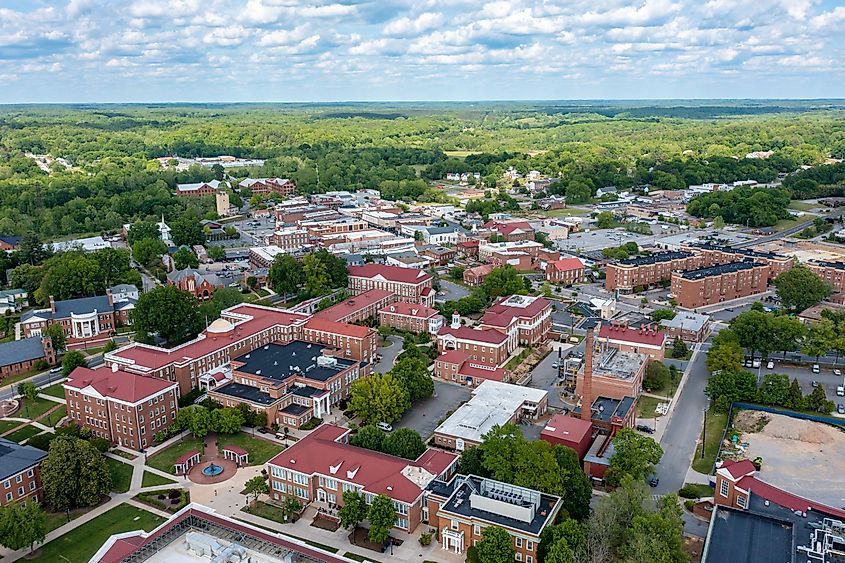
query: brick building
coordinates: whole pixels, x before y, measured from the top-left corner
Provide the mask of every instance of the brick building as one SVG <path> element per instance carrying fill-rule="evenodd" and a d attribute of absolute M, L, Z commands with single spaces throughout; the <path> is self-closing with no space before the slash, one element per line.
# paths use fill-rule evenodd
<path fill-rule="evenodd" d="M 56 354 L 50 337 L 33 336 L 0 344 L 0 378 L 19 374 L 34 369 L 39 362 L 43 360 L 49 365 L 54 365 L 57 360 Z"/>
<path fill-rule="evenodd" d="M 15 250 L 19 245 L 21 241 L 22 237 L 0 234 L 0 250 L 9 251 Z"/>
<path fill-rule="evenodd" d="M 765 263 L 769 266 L 768 279 L 770 281 L 791 268 L 796 261 L 792 256 L 780 255 L 775 253 L 758 251 L 752 249 L 738 248 L 708 244 L 695 244 L 684 248 L 697 254 L 700 258 L 700 263 L 697 268 L 703 268 L 735 262 L 749 260 Z"/>
<path fill-rule="evenodd" d="M 310 237 L 307 229 L 296 227 L 285 227 L 274 231 L 268 238 L 268 244 L 276 246 L 288 253 L 304 250 L 310 243 Z"/>
<path fill-rule="evenodd" d="M 666 335 L 662 331 L 658 330 L 656 325 L 650 325 L 638 327 L 628 327 L 626 322 L 621 323 L 612 321 L 608 323 L 603 323 L 598 334 L 598 340 L 607 347 L 617 349 L 622 351 L 648 355 L 652 360 L 661 360 L 665 357 Z"/>
<path fill-rule="evenodd" d="M 21 445 L 4 438 L 0 438 L 0 507 L 16 502 L 25 502 L 31 499 L 43 503 L 40 463 L 47 457 L 47 452 L 27 445 Z"/>
<path fill-rule="evenodd" d="M 308 342 L 323 344 L 336 350 L 333 355 L 349 359 L 371 363 L 375 361 L 378 338 L 378 333 L 373 329 L 368 327 L 337 322 L 315 317 L 307 321 L 302 328 L 302 339 Z"/>
<path fill-rule="evenodd" d="M 176 270 L 167 274 L 167 281 L 168 285 L 177 286 L 178 288 L 193 294 L 198 300 L 206 300 L 211 298 L 215 289 L 222 288 L 226 286 L 214 273 L 202 273 L 197 270 L 191 268 L 187 268 L 183 270 Z"/>
<path fill-rule="evenodd" d="M 239 187 L 249 189 L 253 195 L 268 195 L 272 193 L 277 193 L 283 196 L 290 196 L 296 194 L 297 187 L 294 181 L 289 179 L 275 178 L 259 178 L 257 179 L 247 178 L 238 183 Z"/>
<path fill-rule="evenodd" d="M 356 323 L 371 319 L 378 319 L 380 310 L 396 302 L 396 295 L 391 291 L 379 289 L 372 289 L 336 304 L 314 314 L 313 318 L 345 323 Z"/>
<path fill-rule="evenodd" d="M 769 266 L 764 263 L 747 260 L 684 272 L 676 272 L 672 274 L 671 293 L 677 301 L 679 306 L 690 309 L 763 293 L 768 290 Z"/>
<path fill-rule="evenodd" d="M 807 268 L 818 276 L 829 285 L 834 293 L 840 293 L 845 292 L 845 263 L 841 262 L 817 261 L 813 261 L 806 264 Z"/>
<path fill-rule="evenodd" d="M 489 221 L 483 225 L 483 228 L 491 231 L 492 236 L 497 236 L 507 242 L 522 241 L 534 241 L 534 230 L 527 221 L 522 221 L 502 222 L 496 221 Z"/>
<path fill-rule="evenodd" d="M 392 498 L 397 515 L 395 528 L 408 533 L 413 532 L 421 522 L 428 521 L 430 515 L 426 501 L 426 487 L 435 479 L 450 480 L 455 473 L 458 459 L 457 455 L 428 448 L 417 460 L 408 460 L 347 444 L 350 430 L 325 423 L 268 462 L 270 493 L 274 500 L 281 501 L 290 496 L 305 505 L 314 505 L 335 516 L 337 508 L 343 505 L 343 491 L 361 492 L 369 505 L 378 494 Z"/>
<path fill-rule="evenodd" d="M 520 345 L 532 346 L 545 341 L 551 328 L 551 316 L 552 306 L 551 301 L 545 298 L 520 295 L 513 295 L 502 299 L 487 309 L 479 322 L 480 328 L 492 328 L 510 336 L 516 335 L 517 341 Z"/>
<path fill-rule="evenodd" d="M 704 342 L 710 333 L 710 316 L 687 311 L 678 311 L 673 319 L 665 319 L 660 322 L 661 329 L 666 333 L 668 339 L 674 341 L 675 338 L 680 338 L 687 342 Z"/>
<path fill-rule="evenodd" d="M 106 368 L 96 369 L 77 367 L 63 385 L 70 419 L 81 427 L 90 429 L 93 434 L 106 439 L 111 443 L 140 451 L 152 444 L 154 435 L 174 422 L 178 408 L 179 389 L 177 384 L 159 379 Z"/>
<path fill-rule="evenodd" d="M 456 350 L 449 350 L 438 356 L 435 361 L 433 375 L 441 380 L 455 382 L 472 387 L 478 385 L 484 381 L 490 380 L 508 383 L 511 379 L 508 371 L 494 364 L 473 360 L 468 352 Z"/>
<path fill-rule="evenodd" d="M 372 264 L 367 264 L 363 266 L 349 266 L 348 271 L 348 287 L 355 296 L 373 289 L 379 289 L 391 291 L 396 294 L 398 301 L 413 303 L 418 303 L 428 306 L 432 306 L 434 302 L 433 277 L 426 272 L 413 268 Z"/>
<path fill-rule="evenodd" d="M 595 362 L 591 357 L 589 373 L 586 360 L 577 375 L 576 394 L 582 397 L 589 395 L 590 402 L 598 396 L 621 401 L 626 397 L 639 397 L 642 390 L 642 383 L 649 358 L 644 354 L 623 351 L 607 345 L 601 345 L 598 353 L 590 354 L 595 357 Z M 588 380 L 590 381 L 589 394 L 585 384 Z"/>
<path fill-rule="evenodd" d="M 606 272 L 605 286 L 608 291 L 619 291 L 623 293 L 629 293 L 638 287 L 649 288 L 671 280 L 672 272 L 676 270 L 684 271 L 698 268 L 699 260 L 694 253 L 683 251 L 670 251 L 621 260 L 607 265 Z"/>
<path fill-rule="evenodd" d="M 463 281 L 470 286 L 480 286 L 488 274 L 496 267 L 492 264 L 486 264 L 464 269 L 463 277 Z"/>
<path fill-rule="evenodd" d="M 579 418 L 558 413 L 549 420 L 540 434 L 540 439 L 554 445 L 561 445 L 570 448 L 577 453 L 579 460 L 583 460 L 592 442 L 593 436 L 593 426 L 590 421 Z"/>
<path fill-rule="evenodd" d="M 584 282 L 586 274 L 583 262 L 578 257 L 572 257 L 548 262 L 545 270 L 546 280 L 552 283 L 568 285 Z"/>
<path fill-rule="evenodd" d="M 443 316 L 435 309 L 422 305 L 399 302 L 395 302 L 384 307 L 378 312 L 379 325 L 416 333 L 427 332 L 434 335 L 442 328 L 444 321 Z"/>
<path fill-rule="evenodd" d="M 60 325 L 65 333 L 68 349 L 74 349 L 102 345 L 116 333 L 117 328 L 131 324 L 131 313 L 139 296 L 137 288 L 131 285 L 120 285 L 107 289 L 106 295 L 58 301 L 50 296 L 50 308 L 27 311 L 21 317 L 20 325 L 22 337 L 40 336 L 47 327 L 54 324 Z"/>
<path fill-rule="evenodd" d="M 299 428 L 314 417 L 321 418 L 332 413 L 332 409 L 341 401 L 347 399 L 352 382 L 369 373 L 369 369 L 363 369 L 358 361 L 340 358 L 324 354 L 322 345 L 297 340 L 285 343 L 270 343 L 232 360 L 232 380 L 209 390 L 209 397 L 228 407 L 235 407 L 242 403 L 248 405 L 252 411 L 266 413 L 269 426 L 274 423 L 282 427 Z"/>
<path fill-rule="evenodd" d="M 502 365 L 518 345 L 517 332 L 513 330 L 509 335 L 497 329 L 461 326 L 460 317 L 457 312 L 453 314 L 451 324 L 441 328 L 437 335 L 437 346 L 439 351 L 456 350 L 468 353 L 473 360 L 496 365 Z"/>
<path fill-rule="evenodd" d="M 222 182 L 216 180 L 212 180 L 208 182 L 204 182 L 183 184 L 177 184 L 176 191 L 176 197 L 196 197 L 213 196 Z"/>

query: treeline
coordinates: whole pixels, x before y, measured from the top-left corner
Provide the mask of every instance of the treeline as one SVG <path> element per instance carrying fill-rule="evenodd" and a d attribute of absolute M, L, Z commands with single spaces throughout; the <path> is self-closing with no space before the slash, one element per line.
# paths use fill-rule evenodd
<path fill-rule="evenodd" d="M 845 195 L 845 163 L 821 165 L 799 171 L 789 176 L 784 180 L 783 184 L 790 192 L 795 199 L 805 199 L 822 197 L 841 196 Z"/>
<path fill-rule="evenodd" d="M 772 226 L 779 220 L 792 217 L 787 210 L 790 202 L 790 193 L 783 189 L 749 188 L 740 187 L 727 192 L 721 191 L 702 194 L 692 199 L 687 206 L 687 212 L 696 217 L 714 219 L 721 216 L 724 222 L 745 225 L 751 227 L 765 227 Z"/>

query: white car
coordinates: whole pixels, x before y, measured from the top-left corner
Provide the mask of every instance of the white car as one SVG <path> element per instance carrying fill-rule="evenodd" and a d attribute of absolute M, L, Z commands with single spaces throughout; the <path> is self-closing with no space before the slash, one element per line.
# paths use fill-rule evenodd
<path fill-rule="evenodd" d="M 774 362 L 770 360 L 771 361 L 768 361 L 766 368 L 772 370 L 770 369 L 774 369 Z"/>
<path fill-rule="evenodd" d="M 384 422 L 378 422 L 376 426 L 381 430 L 385 432 L 391 432 L 393 431 L 393 427 L 389 424 Z"/>
<path fill-rule="evenodd" d="M 833 369 L 833 374 L 837 376 L 841 376 L 842 374 L 841 370 L 839 369 Z"/>
<path fill-rule="evenodd" d="M 754 361 L 753 359 L 753 368 L 758 368 L 761 366 L 761 362 L 759 359 L 755 359 Z"/>

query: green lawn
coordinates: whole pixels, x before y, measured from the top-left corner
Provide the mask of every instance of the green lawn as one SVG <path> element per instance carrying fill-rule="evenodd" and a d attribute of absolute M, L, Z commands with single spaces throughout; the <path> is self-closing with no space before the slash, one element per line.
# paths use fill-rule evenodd
<path fill-rule="evenodd" d="M 42 432 L 42 430 L 32 425 L 28 425 L 4 437 L 10 440 L 15 442 L 20 443 L 33 436 Z"/>
<path fill-rule="evenodd" d="M 39 421 L 41 423 L 54 428 L 67 414 L 67 405 L 62 405 L 59 409 L 51 413 Z"/>
<path fill-rule="evenodd" d="M 175 474 L 175 469 L 173 465 L 178 458 L 187 452 L 194 449 L 203 454 L 204 446 L 203 442 L 192 437 L 188 437 L 181 441 L 174 444 L 162 451 L 149 458 L 146 464 L 167 473 Z"/>
<path fill-rule="evenodd" d="M 35 400 L 23 399 L 21 408 L 16 414 L 20 417 L 28 418 L 32 420 L 43 414 L 50 409 L 59 405 L 60 403 L 52 400 L 38 397 Z"/>
<path fill-rule="evenodd" d="M 685 483 L 684 488 L 695 492 L 697 498 L 712 497 L 714 493 L 714 488 L 710 486 L 705 484 L 689 483 Z"/>
<path fill-rule="evenodd" d="M 40 393 L 64 399 L 65 397 L 65 391 L 61 383 L 40 389 L 39 392 Z"/>
<path fill-rule="evenodd" d="M 513 370 L 521 364 L 531 353 L 533 350 L 530 346 L 525 348 L 516 356 L 515 356 L 508 361 L 505 366 L 505 369 L 509 370 Z"/>
<path fill-rule="evenodd" d="M 795 200 L 790 202 L 788 208 L 799 211 L 808 211 L 819 207 L 820 205 L 801 201 Z"/>
<path fill-rule="evenodd" d="M 241 511 L 263 518 L 284 524 L 286 523 L 283 517 L 282 509 L 262 501 L 255 503 L 251 503 L 243 507 Z"/>
<path fill-rule="evenodd" d="M 638 417 L 643 418 L 654 418 L 656 414 L 655 410 L 658 404 L 667 401 L 648 396 L 641 395 L 637 401 L 637 407 Z"/>
<path fill-rule="evenodd" d="M 45 545 L 40 551 L 39 556 L 31 561 L 49 562 L 86 563 L 111 535 L 141 529 L 149 531 L 161 524 L 164 519 L 145 510 L 126 504 L 122 504 L 116 507 L 52 541 Z"/>
<path fill-rule="evenodd" d="M 712 407 L 707 411 L 706 420 L 706 440 L 704 448 L 704 456 L 701 455 L 701 443 L 698 444 L 692 464 L 692 468 L 701 473 L 710 474 L 718 452 L 721 439 L 727 423 L 727 413 L 717 413 Z"/>
<path fill-rule="evenodd" d="M 11 430 L 23 424 L 23 422 L 7 420 L 0 420 L 0 434 Z"/>
<path fill-rule="evenodd" d="M 232 445 L 240 447 L 249 452 L 249 461 L 250 465 L 263 465 L 273 457 L 282 451 L 283 447 L 278 444 L 241 432 L 233 435 L 218 435 L 218 446 L 221 448 L 226 445 Z"/>
<path fill-rule="evenodd" d="M 67 523 L 83 515 L 92 510 L 92 507 L 87 507 L 78 509 L 70 511 L 68 515 L 64 512 L 45 512 L 46 520 L 46 529 L 47 533 L 58 528 Z"/>
<path fill-rule="evenodd" d="M 587 208 L 569 207 L 567 208 L 550 210 L 546 211 L 539 211 L 538 213 L 548 218 L 557 218 L 569 216 L 582 216 L 592 214 L 592 210 Z"/>
<path fill-rule="evenodd" d="M 806 217 L 801 217 L 803 218 L 784 219 L 777 221 L 773 227 L 775 231 L 780 232 L 795 226 L 800 223 L 807 221 L 809 219 Z"/>
<path fill-rule="evenodd" d="M 143 476 L 142 483 L 142 487 L 150 487 L 162 485 L 167 485 L 172 484 L 177 482 L 147 471 L 144 471 Z"/>
<path fill-rule="evenodd" d="M 351 552 L 346 552 L 343 556 L 356 561 L 363 562 L 367 561 L 373 563 L 379 563 L 378 561 L 369 556 L 365 556 L 361 555 Z"/>
<path fill-rule="evenodd" d="M 106 457 L 107 462 L 111 476 L 112 482 L 112 491 L 118 493 L 127 492 L 130 488 L 133 470 L 132 466 L 112 458 Z"/>

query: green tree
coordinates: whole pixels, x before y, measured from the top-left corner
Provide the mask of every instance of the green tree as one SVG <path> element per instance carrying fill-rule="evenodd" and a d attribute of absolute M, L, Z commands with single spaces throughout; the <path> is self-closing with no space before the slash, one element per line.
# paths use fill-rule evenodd
<path fill-rule="evenodd" d="M 482 529 L 481 538 L 476 545 L 479 563 L 513 563 L 515 556 L 515 552 L 513 546 L 513 540 L 509 533 L 502 528 L 497 526 L 489 526 Z"/>
<path fill-rule="evenodd" d="M 140 240 L 160 240 L 160 232 L 156 223 L 149 221 L 139 221 L 132 224 L 129 229 L 127 235 L 127 241 L 131 247 Z"/>
<path fill-rule="evenodd" d="M 219 408 L 210 412 L 210 429 L 217 433 L 230 434 L 234 434 L 240 431 L 241 427 L 244 423 L 244 418 L 243 414 L 239 409 L 233 408 Z"/>
<path fill-rule="evenodd" d="M 118 349 L 118 345 L 113 339 L 109 339 L 106 343 L 103 348 L 103 353 L 108 353 Z"/>
<path fill-rule="evenodd" d="M 833 402 L 828 401 L 823 387 L 820 386 L 813 388 L 812 392 L 806 397 L 806 408 L 809 410 L 826 414 L 830 413 L 833 409 Z"/>
<path fill-rule="evenodd" d="M 309 296 L 314 297 L 325 295 L 330 291 L 331 282 L 325 265 L 314 254 L 309 254 L 304 257 L 301 264 L 302 270 L 305 277 L 305 283 L 304 287 Z"/>
<path fill-rule="evenodd" d="M 776 292 L 784 307 L 793 312 L 800 312 L 820 302 L 829 295 L 831 288 L 818 276 L 803 265 L 797 265 L 777 276 L 772 282 L 776 288 Z"/>
<path fill-rule="evenodd" d="M 474 475 L 482 477 L 489 477 L 490 473 L 484 465 L 483 455 L 484 451 L 481 447 L 476 446 L 465 449 L 461 455 L 458 466 L 458 472 L 467 475 Z"/>
<path fill-rule="evenodd" d="M 65 377 L 69 376 L 77 367 L 87 367 L 87 361 L 84 355 L 80 352 L 76 350 L 72 350 L 65 354 L 62 361 L 62 372 Z"/>
<path fill-rule="evenodd" d="M 52 348 L 56 351 L 61 351 L 65 349 L 66 345 L 66 337 L 64 329 L 62 325 L 58 323 L 52 323 L 42 330 L 42 335 L 51 339 Z"/>
<path fill-rule="evenodd" d="M 369 424 L 361 427 L 349 440 L 351 445 L 375 451 L 384 451 L 384 444 L 386 437 L 386 433 L 374 425 Z"/>
<path fill-rule="evenodd" d="M 712 224 L 712 228 L 716 230 L 720 230 L 725 228 L 725 223 L 724 219 L 720 216 L 715 216 L 715 217 Z"/>
<path fill-rule="evenodd" d="M 766 405 L 787 407 L 791 404 L 790 383 L 788 375 L 778 374 L 766 374 L 760 387 L 758 393 L 758 401 Z"/>
<path fill-rule="evenodd" d="M 738 401 L 752 401 L 756 399 L 757 395 L 756 375 L 745 371 L 734 372 L 722 371 L 711 374 L 704 392 L 717 404 L 720 397 L 724 397 L 723 404 L 729 405 L 731 403 Z"/>
<path fill-rule="evenodd" d="M 526 290 L 522 278 L 514 267 L 510 265 L 495 267 L 484 280 L 481 287 L 490 299 L 516 294 L 525 294 Z"/>
<path fill-rule="evenodd" d="M 262 475 L 257 475 L 247 480 L 244 486 L 244 493 L 253 496 L 253 504 L 257 503 L 258 499 L 261 494 L 265 494 L 269 492 L 269 488 L 266 481 Z"/>
<path fill-rule="evenodd" d="M 563 476 L 552 448 L 550 444 L 544 441 L 527 442 L 517 425 L 509 423 L 501 426 L 495 426 L 484 435 L 482 444 L 478 447 L 483 450 L 483 465 L 494 479 L 520 486 L 536 489 L 549 494 L 560 495 L 564 494 Z"/>
<path fill-rule="evenodd" d="M 285 519 L 285 521 L 291 520 L 302 511 L 302 505 L 299 500 L 293 497 L 286 497 L 282 508 L 282 512 Z"/>
<path fill-rule="evenodd" d="M 111 487 L 111 478 L 108 466 L 102 454 L 89 442 L 70 435 L 58 435 L 51 442 L 47 458 L 43 461 L 41 471 L 45 500 L 54 510 L 96 505 L 100 500 L 101 496 L 108 493 Z"/>
<path fill-rule="evenodd" d="M 206 241 L 206 236 L 203 227 L 198 220 L 190 216 L 183 216 L 171 223 L 171 238 L 176 246 L 183 246 L 204 245 Z"/>
<path fill-rule="evenodd" d="M 304 274 L 300 263 L 290 255 L 285 254 L 276 256 L 268 272 L 268 278 L 271 285 L 276 292 L 280 294 L 296 293 L 299 287 L 304 281 Z"/>
<path fill-rule="evenodd" d="M 626 535 L 625 542 L 618 551 L 621 561 L 625 563 L 638 563 L 644 561 L 659 563 L 684 563 L 689 560 L 683 548 L 683 526 L 682 513 L 675 495 L 666 495 L 658 500 L 656 511 L 638 514 L 633 517 Z"/>
<path fill-rule="evenodd" d="M 50 256 L 51 252 L 43 242 L 39 234 L 34 231 L 28 231 L 22 238 L 18 246 L 17 254 L 21 263 L 26 263 L 32 265 L 40 264 Z"/>
<path fill-rule="evenodd" d="M 351 383 L 349 408 L 367 424 L 373 424 L 379 422 L 396 422 L 411 405 L 409 395 L 403 384 L 390 374 L 374 374 Z"/>
<path fill-rule="evenodd" d="M 161 286 L 141 295 L 132 313 L 135 328 L 151 334 L 156 333 L 171 344 L 178 344 L 194 338 L 199 333 L 203 326 L 203 322 L 198 313 L 196 298 L 192 294 L 182 290 L 175 286 Z"/>
<path fill-rule="evenodd" d="M 199 265 L 199 261 L 196 255 L 187 247 L 182 247 L 173 253 L 172 257 L 174 261 L 174 265 L 177 270 L 182 270 L 188 268 L 197 268 Z"/>
<path fill-rule="evenodd" d="M 198 308 L 198 314 L 205 324 L 218 318 L 223 310 L 239 304 L 244 301 L 244 296 L 238 289 L 230 287 L 224 287 L 220 288 L 216 288 L 212 294 L 211 298 L 200 304 Z"/>
<path fill-rule="evenodd" d="M 787 352 L 791 352 L 797 350 L 800 343 L 806 335 L 806 328 L 804 324 L 797 319 L 793 317 L 785 315 L 778 315 L 771 318 L 771 327 L 773 344 L 772 349 L 778 351 L 783 352 L 784 358 Z"/>
<path fill-rule="evenodd" d="M 757 352 L 761 352 L 764 357 L 774 349 L 774 345 L 771 316 L 763 312 L 752 310 L 740 314 L 733 319 L 730 324 L 730 328 L 737 338 L 739 344 L 753 355 Z"/>
<path fill-rule="evenodd" d="M 354 490 L 347 490 L 342 493 L 343 504 L 338 511 L 338 515 L 341 524 L 345 529 L 357 527 L 363 520 L 367 518 L 368 510 L 364 495 L 358 491 Z"/>
<path fill-rule="evenodd" d="M 707 367 L 711 372 L 720 371 L 737 372 L 742 367 L 743 355 L 742 347 L 736 342 L 726 342 L 716 345 L 715 340 L 707 354 L 706 363 Z"/>
<path fill-rule="evenodd" d="M 370 528 L 368 534 L 370 541 L 382 544 L 389 538 L 390 531 L 396 523 L 397 514 L 391 498 L 384 495 L 377 495 L 369 508 L 367 518 L 370 524 Z"/>
<path fill-rule="evenodd" d="M 669 370 L 661 361 L 650 361 L 647 366 L 643 381 L 643 388 L 650 391 L 658 389 L 662 389 L 667 385 L 669 378 Z"/>
<path fill-rule="evenodd" d="M 596 221 L 596 225 L 598 229 L 608 229 L 616 227 L 617 222 L 614 216 L 611 212 L 607 211 L 603 211 L 598 214 Z"/>
<path fill-rule="evenodd" d="M 659 323 L 663 320 L 673 320 L 677 313 L 670 309 L 658 309 L 653 311 L 650 316 L 653 321 Z"/>
<path fill-rule="evenodd" d="M 828 319 L 824 318 L 821 320 L 811 325 L 810 326 L 802 348 L 802 352 L 817 359 L 822 355 L 828 352 L 835 345 L 836 339 L 836 332 L 834 322 Z"/>
<path fill-rule="evenodd" d="M 676 337 L 673 343 L 672 352 L 672 358 L 679 359 L 684 359 L 689 354 L 689 350 L 686 344 L 680 337 Z"/>
<path fill-rule="evenodd" d="M 167 252 L 167 247 L 165 243 L 159 239 L 143 239 L 136 242 L 132 245 L 132 254 L 134 259 L 143 266 L 151 266 L 161 256 Z"/>
<path fill-rule="evenodd" d="M 195 406 L 191 417 L 189 430 L 196 438 L 204 438 L 211 429 L 211 424 L 212 420 L 211 415 L 207 409 L 199 406 Z"/>
<path fill-rule="evenodd" d="M 218 262 L 224 260 L 226 255 L 223 247 L 216 245 L 207 244 L 205 248 L 208 256 L 212 261 Z"/>
<path fill-rule="evenodd" d="M 663 451 L 660 445 L 650 437 L 638 434 L 629 428 L 622 428 L 613 439 L 615 451 L 609 460 L 609 468 L 604 478 L 609 484 L 617 485 L 621 483 L 623 476 L 628 475 L 635 479 L 643 479 L 651 472 L 662 457 Z"/>
<path fill-rule="evenodd" d="M 795 410 L 804 410 L 806 407 L 806 402 L 797 378 L 793 378 L 789 391 L 789 395 L 788 408 Z"/>
<path fill-rule="evenodd" d="M 325 249 L 321 249 L 313 254 L 324 266 L 329 279 L 330 284 L 332 288 L 346 287 L 348 283 L 348 275 L 347 264 L 344 257 L 336 256 Z"/>
<path fill-rule="evenodd" d="M 427 450 L 424 442 L 419 433 L 412 429 L 408 428 L 400 428 L 391 434 L 384 440 L 383 447 L 383 451 L 391 455 L 411 460 L 415 460 Z"/>
<path fill-rule="evenodd" d="M 585 546 L 585 539 L 584 530 L 581 524 L 571 518 L 567 518 L 559 523 L 544 528 L 540 536 L 540 541 L 537 550 L 537 560 L 541 562 L 555 561 L 554 557 L 550 557 L 550 553 L 554 550 L 555 546 L 562 545 L 566 547 L 571 554 L 582 552 Z M 559 557 L 566 555 L 567 551 L 558 547 Z M 565 558 L 561 561 L 567 561 Z"/>
<path fill-rule="evenodd" d="M 44 265 L 44 274 L 39 288 L 36 292 L 36 299 L 40 302 L 46 304 L 51 296 L 58 300 L 94 296 L 105 292 L 105 275 L 99 263 L 92 257 L 80 252 L 74 251 L 60 253 L 49 259 Z"/>
<path fill-rule="evenodd" d="M 590 502 L 592 495 L 592 488 L 588 477 L 582 469 L 577 453 L 573 450 L 564 446 L 554 446 L 553 450 L 563 485 L 563 492 L 562 497 L 563 507 L 572 519 L 582 520 L 588 517 L 590 510 Z"/>
<path fill-rule="evenodd" d="M 411 357 L 404 354 L 397 363 L 391 368 L 390 372 L 406 389 L 412 402 L 431 396 L 434 391 L 434 385 L 433 380 L 428 370 L 426 362 L 417 357 Z M 416 349 L 416 345 L 411 345 Z"/>
<path fill-rule="evenodd" d="M 36 543 L 43 543 L 46 536 L 46 516 L 40 504 L 36 500 L 23 503 L 15 502 L 0 508 L 0 545 L 12 550 L 19 550 L 28 546 L 32 552 Z"/>

